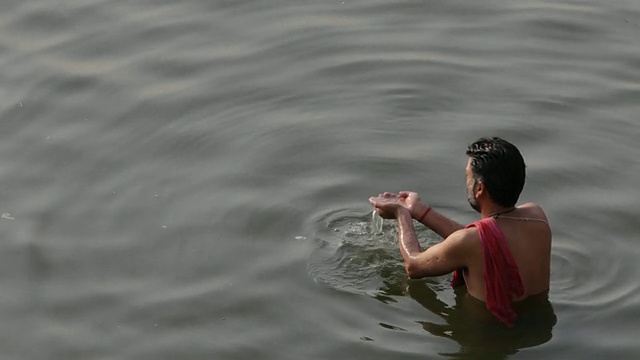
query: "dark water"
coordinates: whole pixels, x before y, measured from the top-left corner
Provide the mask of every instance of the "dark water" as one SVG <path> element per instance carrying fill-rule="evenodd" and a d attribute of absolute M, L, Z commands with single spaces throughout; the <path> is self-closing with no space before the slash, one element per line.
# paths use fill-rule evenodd
<path fill-rule="evenodd" d="M 287 1 L 105 1 L 4 1 L 0 6 L 0 196 L 0 353 L 2 359 L 503 359 L 632 359 L 640 357 L 637 335 L 640 306 L 638 229 L 640 164 L 638 115 L 640 111 L 640 4 L 636 1 Z M 409 282 L 404 276 L 391 222 L 378 235 L 370 232 L 368 196 L 384 191 L 414 190 L 436 208 L 464 223 L 477 218 L 466 203 L 464 185 L 465 146 L 484 135 L 502 136 L 520 146 L 528 165 L 528 181 L 521 200 L 538 202 L 546 209 L 554 232 L 551 293 L 516 329 L 507 331 L 486 320 L 448 286 L 448 277 Z M 439 240 L 433 233 L 420 229 L 424 246 Z"/>

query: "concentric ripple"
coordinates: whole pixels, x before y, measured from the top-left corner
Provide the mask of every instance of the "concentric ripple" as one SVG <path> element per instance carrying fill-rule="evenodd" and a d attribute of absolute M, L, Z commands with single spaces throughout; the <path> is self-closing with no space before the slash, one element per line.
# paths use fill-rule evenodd
<path fill-rule="evenodd" d="M 406 287 L 406 276 L 402 263 L 402 259 L 397 246 L 397 230 L 393 222 L 385 220 L 380 228 L 372 219 L 371 213 L 364 213 L 348 209 L 339 209 L 320 215 L 315 223 L 317 247 L 310 256 L 308 271 L 315 281 L 342 291 L 368 294 L 384 301 L 394 301 L 388 296 L 402 295 Z M 422 246 L 428 246 L 439 241 L 436 234 L 418 227 L 418 238 Z"/>
<path fill-rule="evenodd" d="M 636 277 L 637 271 L 636 261 L 632 261 L 637 254 L 622 252 L 618 249 L 623 245 L 618 243 L 618 239 L 609 239 L 600 243 L 596 242 L 586 243 L 580 239 L 587 238 L 588 234 L 573 234 L 569 237 L 559 236 L 552 252 L 552 264 L 551 291 L 556 302 L 571 304 L 571 305 L 614 312 L 640 290 Z"/>

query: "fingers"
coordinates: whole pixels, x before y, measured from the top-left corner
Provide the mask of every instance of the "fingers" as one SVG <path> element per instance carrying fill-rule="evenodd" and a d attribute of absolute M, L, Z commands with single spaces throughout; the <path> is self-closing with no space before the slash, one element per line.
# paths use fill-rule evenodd
<path fill-rule="evenodd" d="M 410 192 L 401 192 L 397 194 L 389 192 L 385 192 L 376 196 L 370 197 L 369 200 L 370 204 L 376 207 L 385 203 L 391 202 L 395 202 L 400 199 L 405 199 L 409 196 Z"/>
<path fill-rule="evenodd" d="M 370 204 L 375 207 L 378 207 L 385 204 L 385 203 L 389 203 L 389 199 L 388 197 L 378 196 L 376 197 L 370 197 L 369 200 Z"/>
<path fill-rule="evenodd" d="M 408 197 L 412 195 L 419 195 L 415 192 L 411 191 L 400 191 L 398 195 L 405 198 Z"/>

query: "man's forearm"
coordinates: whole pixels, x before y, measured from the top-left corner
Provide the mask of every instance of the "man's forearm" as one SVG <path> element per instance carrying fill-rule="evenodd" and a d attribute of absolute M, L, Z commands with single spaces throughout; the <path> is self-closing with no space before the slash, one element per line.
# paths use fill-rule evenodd
<path fill-rule="evenodd" d="M 411 214 L 407 211 L 398 212 L 397 218 L 398 226 L 398 239 L 400 251 L 403 258 L 403 262 L 408 275 L 412 278 L 412 272 L 415 270 L 417 257 L 421 253 L 420 245 L 417 238 L 413 224 L 413 220 Z"/>
<path fill-rule="evenodd" d="M 464 226 L 447 217 L 436 211 L 433 209 L 422 219 L 417 219 L 420 221 L 443 238 L 446 238 L 454 232 L 464 228 Z"/>

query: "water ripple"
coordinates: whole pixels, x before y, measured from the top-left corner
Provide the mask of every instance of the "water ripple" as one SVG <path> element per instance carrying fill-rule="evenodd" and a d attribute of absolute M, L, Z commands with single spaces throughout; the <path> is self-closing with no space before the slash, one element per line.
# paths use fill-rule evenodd
<path fill-rule="evenodd" d="M 317 247 L 310 257 L 308 268 L 310 275 L 315 281 L 342 291 L 367 294 L 375 297 L 383 301 L 394 301 L 391 297 L 404 295 L 407 283 L 407 278 L 402 263 L 402 259 L 397 248 L 397 231 L 394 223 L 385 221 L 382 226 L 381 231 L 377 232 L 371 220 L 371 213 L 365 214 L 352 209 L 337 209 L 320 215 L 316 222 L 317 230 L 316 238 L 317 242 Z M 418 239 L 424 247 L 437 241 L 437 235 L 429 231 L 418 230 Z M 438 285 L 443 279 L 430 281 Z"/>
<path fill-rule="evenodd" d="M 627 248 L 614 235 L 609 239 L 604 239 L 600 242 L 586 241 L 592 235 L 579 230 L 567 237 L 562 234 L 556 235 L 559 239 L 554 246 L 552 254 L 552 264 L 551 291 L 555 301 L 561 304 L 569 304 L 573 306 L 590 308 L 615 313 L 620 306 L 640 291 L 640 287 L 634 277 L 638 270 L 633 259 L 638 255 L 625 249 Z"/>

